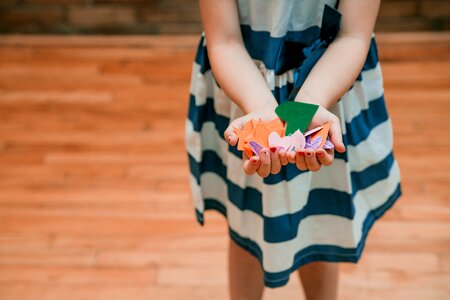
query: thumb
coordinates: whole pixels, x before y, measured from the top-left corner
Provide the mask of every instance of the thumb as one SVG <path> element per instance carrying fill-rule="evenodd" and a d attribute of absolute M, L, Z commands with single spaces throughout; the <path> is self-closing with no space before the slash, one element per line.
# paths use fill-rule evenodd
<path fill-rule="evenodd" d="M 236 145 L 238 141 L 238 136 L 235 132 L 241 130 L 244 126 L 249 118 L 248 115 L 246 115 L 231 122 L 227 128 L 224 132 L 224 137 L 227 142 L 232 146 Z"/>
<path fill-rule="evenodd" d="M 342 133 L 339 119 L 336 118 L 336 119 L 331 122 L 330 130 L 329 134 L 331 142 L 333 143 L 337 152 L 342 153 L 346 151 L 346 148 L 343 142 L 342 137 Z"/>

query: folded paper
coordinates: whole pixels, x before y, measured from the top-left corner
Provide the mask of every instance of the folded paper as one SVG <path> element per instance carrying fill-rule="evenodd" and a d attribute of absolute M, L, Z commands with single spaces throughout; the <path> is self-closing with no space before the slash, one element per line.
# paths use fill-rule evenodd
<path fill-rule="evenodd" d="M 330 128 L 330 123 L 325 123 L 320 130 L 311 134 L 311 140 L 315 141 L 314 140 L 320 137 L 321 138 L 321 142 L 319 146 L 319 148 L 323 148 L 324 145 L 327 139 Z"/>
<path fill-rule="evenodd" d="M 241 128 L 233 127 L 234 131 L 238 136 L 238 150 L 244 151 L 250 158 L 254 154 L 259 154 L 262 148 L 269 148 L 269 136 L 273 131 L 281 136 L 284 136 L 285 129 L 283 124 L 280 119 L 277 118 L 269 122 L 265 122 L 260 119 L 258 120 L 250 120 Z"/>
<path fill-rule="evenodd" d="M 303 134 L 300 129 L 295 130 L 292 134 L 285 135 L 286 130 L 281 120 L 277 118 L 269 122 L 265 122 L 260 119 L 258 120 L 250 120 L 241 128 L 234 128 L 234 130 L 238 136 L 238 149 L 245 152 L 249 158 L 254 155 L 258 155 L 263 148 L 275 147 L 279 150 L 283 150 L 287 152 L 300 150 L 303 149 L 311 149 L 315 150 L 320 148 L 327 149 L 333 149 L 334 145 L 327 139 L 330 128 L 330 124 L 328 123 L 310 130 Z"/>
<path fill-rule="evenodd" d="M 286 128 L 285 135 L 293 134 L 296 130 L 300 130 L 303 134 L 305 132 L 316 112 L 319 106 L 318 105 L 300 102 L 289 101 L 282 104 L 277 107 L 275 111 L 279 118 L 286 122 Z"/>

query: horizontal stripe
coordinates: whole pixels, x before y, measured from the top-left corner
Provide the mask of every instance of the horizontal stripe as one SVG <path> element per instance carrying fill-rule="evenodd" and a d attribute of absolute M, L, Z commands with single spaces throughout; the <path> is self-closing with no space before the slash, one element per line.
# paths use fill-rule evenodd
<path fill-rule="evenodd" d="M 224 139 L 220 137 L 218 132 L 213 122 L 205 122 L 203 125 L 200 134 L 193 130 L 193 125 L 190 120 L 186 119 L 185 125 L 186 131 L 185 142 L 188 153 L 195 158 L 196 161 L 201 161 L 202 152 L 205 150 L 210 150 L 216 152 L 218 156 L 223 157 L 227 156 L 229 150 L 229 145 Z M 241 161 L 241 159 L 234 156 L 232 156 L 236 159 Z"/>
<path fill-rule="evenodd" d="M 349 158 L 349 168 L 353 171 L 359 172 L 376 163 L 379 159 L 379 157 L 385 157 L 392 151 L 393 147 L 392 126 L 389 119 L 373 128 L 370 132 L 368 138 L 361 142 L 356 146 L 348 145 L 346 150 Z"/>
<path fill-rule="evenodd" d="M 239 20 L 241 24 L 245 24 L 251 27 L 252 31 L 263 31 L 270 32 L 271 37 L 281 37 L 285 36 L 287 31 L 302 31 L 314 25 L 319 26 L 322 20 L 323 12 L 325 4 L 334 7 L 336 0 L 298 0 L 294 1 L 288 0 L 267 0 L 263 1 L 257 0 L 238 0 Z"/>
<path fill-rule="evenodd" d="M 339 104 L 344 113 L 345 122 L 349 123 L 363 110 L 368 109 L 370 102 L 383 96 L 384 91 L 382 74 L 380 64 L 378 64 L 375 68 L 362 72 L 362 80 L 354 83 L 350 90 L 345 93 L 341 98 Z"/>
<path fill-rule="evenodd" d="M 267 241 L 262 231 L 267 225 L 265 219 L 251 211 L 242 211 L 227 199 L 226 203 L 229 226 L 242 237 L 252 240 L 260 247 L 266 256 L 263 261 L 263 265 L 266 271 L 276 273 L 287 269 L 293 264 L 298 263 L 293 255 L 303 249 L 313 245 L 332 245 L 343 248 L 356 249 L 364 237 L 363 226 L 364 220 L 371 216 L 378 217 L 377 210 L 382 208 L 393 197 L 398 198 L 400 192 L 398 164 L 392 166 L 389 178 L 378 182 L 369 188 L 360 192 L 354 197 L 355 215 L 353 220 L 334 215 L 326 214 L 304 217 L 297 227 L 297 233 L 292 239 L 275 243 Z M 215 186 L 220 186 L 220 177 L 204 174 L 205 180 L 201 186 L 206 188 L 205 193 L 205 199 L 216 199 L 221 197 L 214 188 L 207 188 L 214 182 Z M 283 258 L 277 261 L 276 256 Z"/>
<path fill-rule="evenodd" d="M 271 37 L 269 32 L 261 31 L 254 31 L 247 25 L 241 25 L 241 30 L 245 46 L 251 58 L 263 62 L 266 69 L 273 70 L 276 75 L 280 75 L 290 70 L 298 68 L 301 64 L 305 57 L 302 52 L 304 48 L 310 46 L 315 40 L 319 38 L 320 28 L 316 26 L 311 27 L 302 31 L 293 31 L 287 32 L 285 37 L 277 38 Z M 199 40 L 195 62 L 200 65 L 200 71 L 203 73 L 211 69 L 206 47 L 204 35 Z M 379 60 L 376 39 L 372 37 L 368 53 L 364 64 L 361 71 L 372 69 L 376 66 Z"/>
<path fill-rule="evenodd" d="M 311 215 L 327 214 L 331 214 L 351 219 L 353 218 L 354 210 L 352 202 L 354 195 L 383 179 L 387 178 L 394 161 L 392 153 L 378 163 L 360 172 L 351 172 L 351 179 L 352 187 L 351 194 L 345 192 L 332 189 L 322 189 L 318 188 L 309 190 L 306 203 L 303 208 L 292 214 L 270 217 L 263 215 L 263 202 L 261 192 L 256 189 L 248 187 L 242 188 L 228 179 L 226 167 L 214 151 L 204 151 L 201 163 L 197 163 L 189 154 L 189 162 L 191 173 L 197 181 L 197 185 L 202 185 L 201 181 L 201 177 L 209 172 L 213 173 L 222 178 L 227 190 L 227 196 L 234 205 L 241 210 L 249 210 L 263 217 L 269 231 L 263 233 L 267 242 L 278 242 L 288 240 L 294 237 L 297 233 L 296 229 L 299 222 L 304 218 Z M 289 201 L 295 201 L 290 195 Z M 272 202 L 276 199 L 270 199 Z"/>
<path fill-rule="evenodd" d="M 354 117 L 350 123 L 345 123 L 346 131 L 345 139 L 347 145 L 355 146 L 367 139 L 372 129 L 384 122 L 389 120 L 389 118 L 384 99 L 384 95 L 383 95 L 377 99 L 370 101 L 367 109 L 362 110 L 358 115 Z"/>
<path fill-rule="evenodd" d="M 320 28 L 316 26 L 313 26 L 302 31 L 287 32 L 285 37 L 277 38 L 271 37 L 269 32 L 263 31 L 254 31 L 247 25 L 241 25 L 241 31 L 245 46 L 250 56 L 254 59 L 262 61 L 267 69 L 271 69 L 275 71 L 275 74 L 280 74 L 299 66 L 304 58 L 302 50 L 319 38 Z"/>
<path fill-rule="evenodd" d="M 201 131 L 202 127 L 205 122 L 214 122 L 217 129 L 223 138 L 223 134 L 229 124 L 230 120 L 229 118 L 222 115 L 216 113 L 214 106 L 214 99 L 208 97 L 205 104 L 200 106 L 195 106 L 195 97 L 191 94 L 190 97 L 188 112 L 188 119 L 192 122 L 194 130 L 198 132 Z"/>

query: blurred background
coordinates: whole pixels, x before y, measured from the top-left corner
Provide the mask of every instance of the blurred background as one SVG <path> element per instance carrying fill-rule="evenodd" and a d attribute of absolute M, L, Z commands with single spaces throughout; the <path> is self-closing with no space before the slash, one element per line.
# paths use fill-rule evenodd
<path fill-rule="evenodd" d="M 201 29 L 197 0 L 191 0 L 33 0 L 2 0 L 0 4 L 0 32 L 7 33 L 47 33 L 70 34 L 185 34 L 199 33 Z M 376 31 L 437 31 L 450 30 L 450 1 L 446 0 L 383 0 L 381 5 Z"/>
<path fill-rule="evenodd" d="M 189 192 L 189 174 L 184 143 L 184 122 L 187 111 L 191 67 L 201 30 L 197 0 L 0 0 L 0 300 L 151 299 L 227 299 L 227 228 L 224 219 L 215 212 L 207 212 L 204 228 L 196 223 Z M 394 127 L 395 152 L 400 164 L 403 183 L 403 197 L 372 229 L 359 265 L 342 264 L 339 299 L 450 299 L 450 158 L 448 154 L 450 130 L 447 122 L 450 116 L 450 0 L 383 0 L 376 28 L 380 59 L 385 81 L 385 96 Z M 265 299 L 304 299 L 297 277 L 293 273 L 289 284 L 283 288 L 266 291 Z"/>

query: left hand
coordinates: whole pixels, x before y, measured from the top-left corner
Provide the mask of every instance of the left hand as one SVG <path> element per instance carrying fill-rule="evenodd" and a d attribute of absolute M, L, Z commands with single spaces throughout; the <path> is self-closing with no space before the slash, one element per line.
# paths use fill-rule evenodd
<path fill-rule="evenodd" d="M 325 150 L 321 148 L 316 150 L 310 149 L 306 149 L 288 153 L 288 159 L 289 163 L 296 164 L 297 168 L 303 171 L 309 170 L 314 172 L 320 170 L 321 166 L 330 166 L 334 160 L 334 149 Z M 314 116 L 307 130 L 320 126 L 326 123 L 330 123 L 330 130 L 329 134 L 331 142 L 334 144 L 336 151 L 342 153 L 346 150 L 342 140 L 342 133 L 339 118 L 320 105 Z"/>

